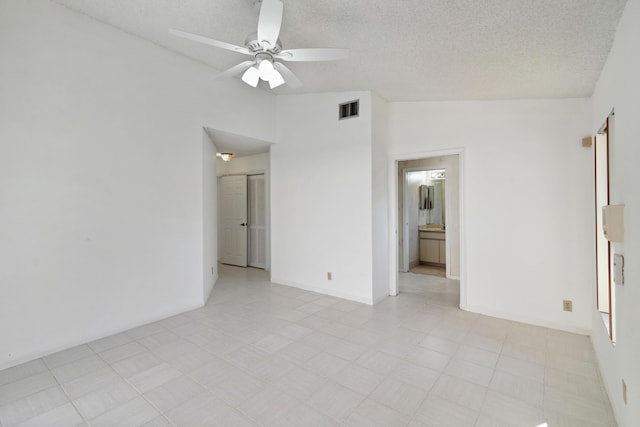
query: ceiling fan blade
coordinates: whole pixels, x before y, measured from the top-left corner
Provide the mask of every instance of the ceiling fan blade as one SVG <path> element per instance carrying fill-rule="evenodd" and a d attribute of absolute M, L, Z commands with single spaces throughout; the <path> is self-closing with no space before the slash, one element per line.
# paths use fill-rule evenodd
<path fill-rule="evenodd" d="M 203 36 L 179 30 L 174 29 L 170 29 L 169 33 L 176 36 L 184 38 L 201 43 L 232 51 L 241 53 L 249 55 L 254 55 L 248 48 L 238 46 L 228 43 L 216 40 Z"/>
<path fill-rule="evenodd" d="M 278 62 L 273 63 L 275 69 L 281 74 L 285 81 L 287 85 L 293 88 L 297 88 L 302 86 L 301 82 L 290 69 L 283 64 Z"/>
<path fill-rule="evenodd" d="M 223 79 L 228 77 L 232 77 L 245 71 L 249 68 L 256 64 L 256 61 L 245 61 L 235 66 L 230 68 L 227 70 L 216 76 L 216 80 Z"/>
<path fill-rule="evenodd" d="M 299 62 L 314 61 L 326 61 L 347 59 L 349 56 L 349 49 L 323 48 L 308 48 L 306 49 L 294 49 L 284 50 L 273 57 L 287 61 L 295 61 Z"/>
<path fill-rule="evenodd" d="M 263 0 L 260 12 L 257 31 L 258 40 L 266 50 L 275 47 L 279 35 L 282 22 L 283 10 L 283 3 L 279 0 Z"/>

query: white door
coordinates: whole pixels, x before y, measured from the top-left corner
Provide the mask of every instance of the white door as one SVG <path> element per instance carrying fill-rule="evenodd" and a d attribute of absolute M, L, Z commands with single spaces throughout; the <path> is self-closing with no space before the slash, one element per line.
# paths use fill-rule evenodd
<path fill-rule="evenodd" d="M 258 175 L 252 175 L 248 176 L 248 200 L 249 222 L 248 231 L 248 253 L 248 265 L 252 267 L 262 268 L 266 268 L 266 210 L 265 187 L 265 177 L 263 173 Z"/>
<path fill-rule="evenodd" d="M 225 176 L 221 177 L 221 191 L 222 195 L 221 206 L 221 220 L 222 224 L 221 249 L 221 263 L 247 267 L 247 175 L 238 175 L 236 176 Z"/>

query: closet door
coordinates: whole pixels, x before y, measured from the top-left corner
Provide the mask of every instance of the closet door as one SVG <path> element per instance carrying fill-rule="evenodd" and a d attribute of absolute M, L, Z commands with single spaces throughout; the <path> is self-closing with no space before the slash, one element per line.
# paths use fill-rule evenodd
<path fill-rule="evenodd" d="M 222 263 L 245 267 L 247 266 L 247 175 L 237 175 L 235 176 L 225 176 L 221 177 L 221 191 L 222 195 L 221 210 L 222 232 L 221 241 L 221 254 L 220 258 Z"/>
<path fill-rule="evenodd" d="M 262 268 L 266 268 L 266 211 L 265 188 L 265 178 L 264 174 L 248 175 L 248 208 L 249 212 L 248 231 L 249 248 L 248 261 L 248 265 L 252 267 Z"/>

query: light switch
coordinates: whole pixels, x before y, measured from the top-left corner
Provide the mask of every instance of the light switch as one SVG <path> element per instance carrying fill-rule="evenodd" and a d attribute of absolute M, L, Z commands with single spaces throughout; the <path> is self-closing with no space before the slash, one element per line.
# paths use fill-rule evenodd
<path fill-rule="evenodd" d="M 620 285 L 624 285 L 624 259 L 623 255 L 619 254 L 614 254 L 614 283 Z"/>

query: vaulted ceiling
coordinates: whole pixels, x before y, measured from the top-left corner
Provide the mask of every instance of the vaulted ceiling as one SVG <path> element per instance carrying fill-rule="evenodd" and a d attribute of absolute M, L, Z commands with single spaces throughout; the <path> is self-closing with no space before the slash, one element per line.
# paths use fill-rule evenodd
<path fill-rule="evenodd" d="M 303 83 L 300 89 L 281 87 L 272 91 L 277 94 L 371 89 L 390 101 L 482 100 L 497 99 L 587 97 L 591 95 L 613 41 L 615 30 L 626 0 L 414 0 L 284 0 L 284 17 L 280 36 L 284 48 L 335 47 L 350 49 L 350 58 L 344 61 L 326 62 L 287 63 Z M 211 66 L 212 76 L 247 59 L 244 55 L 200 44 L 167 34 L 170 27 L 242 46 L 247 35 L 256 30 L 259 8 L 253 0 L 52 0 L 86 15 Z"/>

